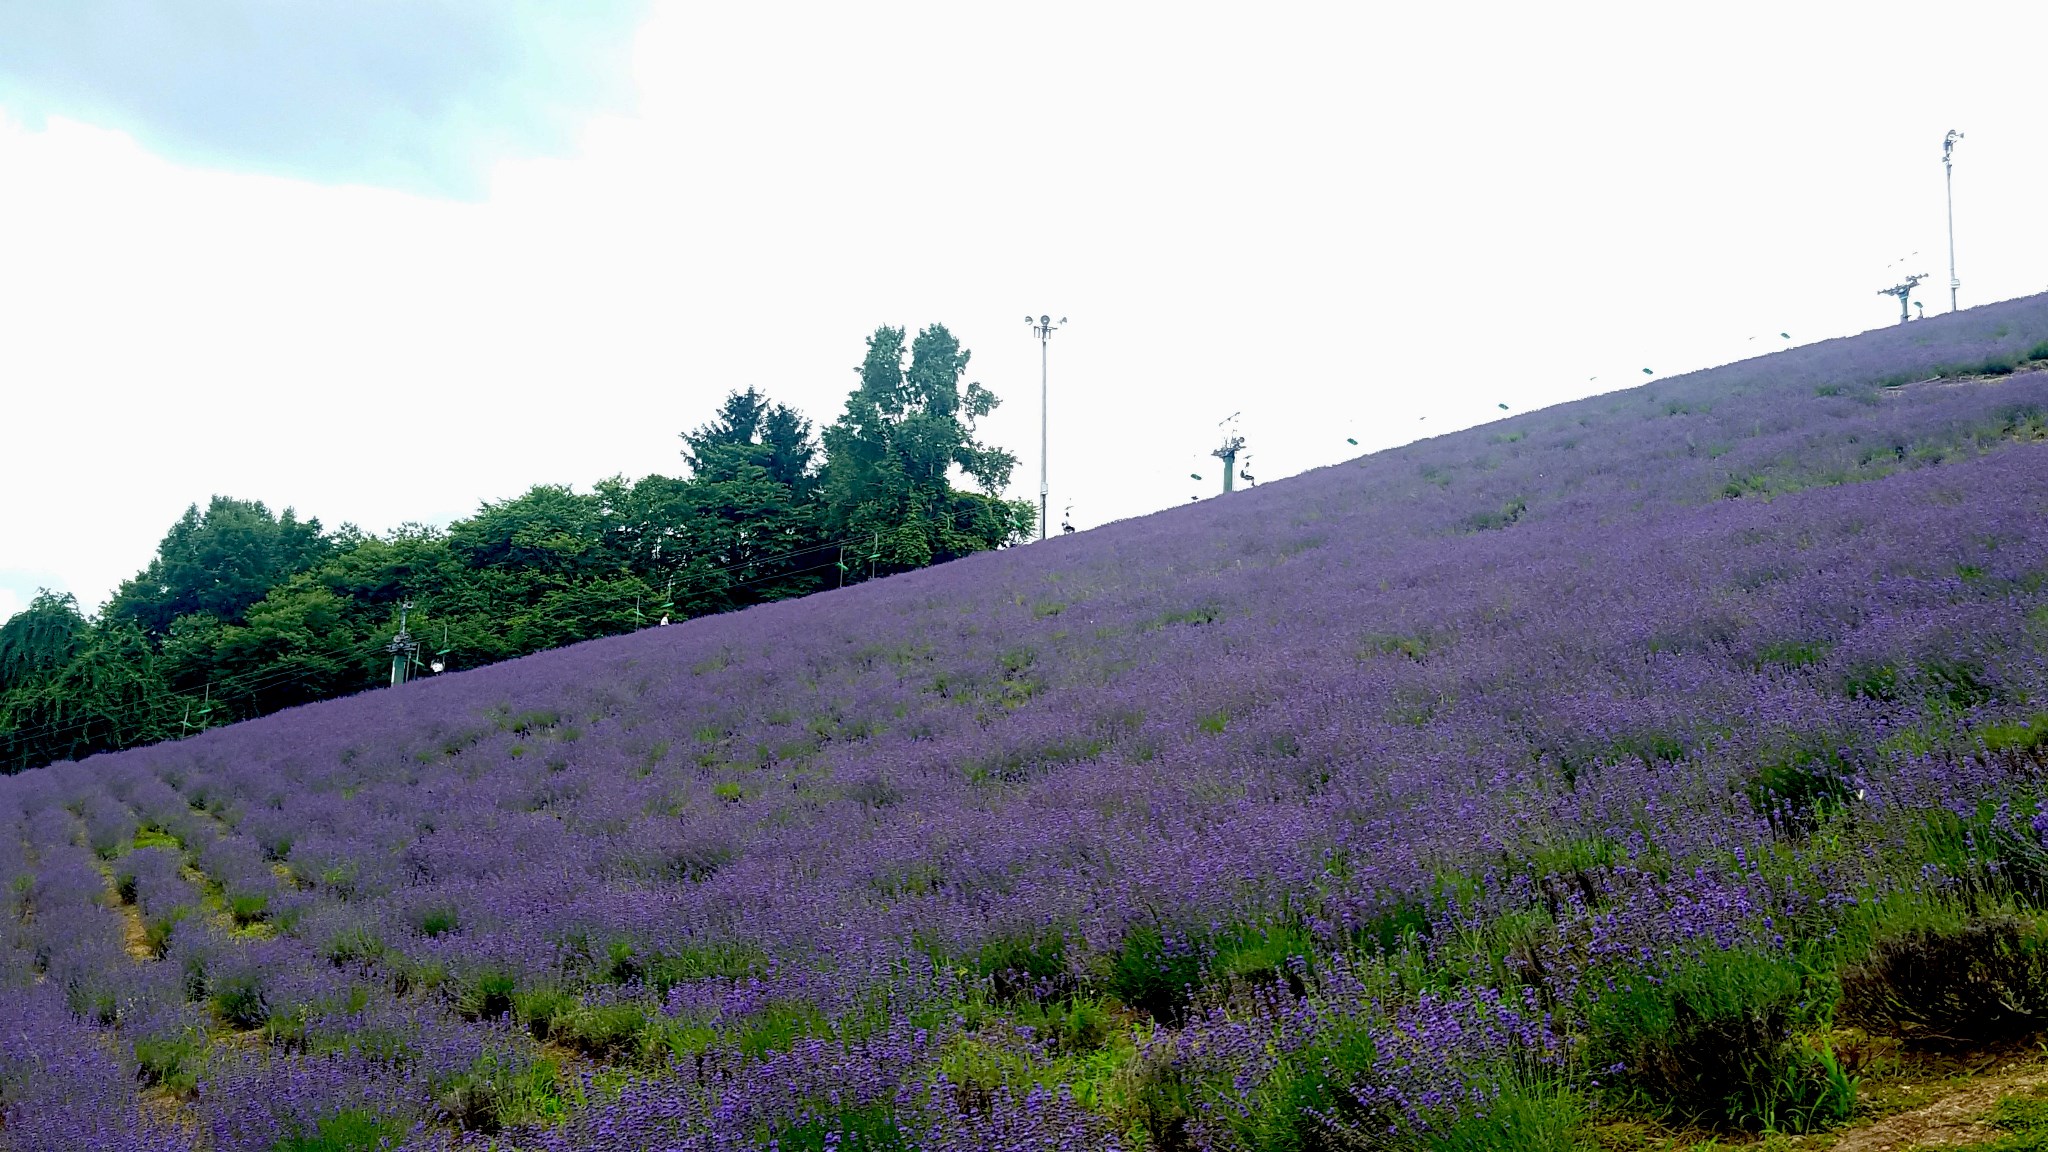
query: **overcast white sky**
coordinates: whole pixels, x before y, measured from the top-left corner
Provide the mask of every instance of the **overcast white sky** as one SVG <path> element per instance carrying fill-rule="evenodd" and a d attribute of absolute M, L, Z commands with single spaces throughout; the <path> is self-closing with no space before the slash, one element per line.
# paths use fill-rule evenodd
<path fill-rule="evenodd" d="M 876 325 L 947 323 L 974 352 L 971 374 L 1005 399 L 985 431 L 1022 458 L 1013 494 L 1037 495 L 1039 350 L 1024 315 L 1071 316 L 1051 344 L 1053 514 L 1087 527 L 1212 492 L 1217 421 L 1238 410 L 1260 482 L 1464 425 L 1692 368 L 1890 322 L 1896 304 L 1874 293 L 1904 270 L 1929 272 L 1928 310 L 1948 308 L 1940 139 L 1957 127 L 1957 246 L 1965 306 L 2048 288 L 2048 134 L 2038 77 L 2012 51 L 2048 32 L 2042 5 L 1872 4 L 1645 5 L 543 4 L 529 0 L 14 0 L 0 19 L 0 617 L 48 585 L 93 608 L 141 565 L 184 506 L 220 492 L 379 532 L 407 520 L 443 522 L 537 484 L 680 471 L 678 431 L 701 423 L 727 390 L 753 385 L 829 424 Z"/>

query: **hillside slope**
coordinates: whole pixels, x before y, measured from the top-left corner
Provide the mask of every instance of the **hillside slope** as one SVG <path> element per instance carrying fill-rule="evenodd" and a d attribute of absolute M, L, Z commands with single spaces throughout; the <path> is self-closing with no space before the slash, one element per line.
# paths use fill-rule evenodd
<path fill-rule="evenodd" d="M 2048 298 L 2037 297 L 1792 351 L 1514 418 L 1137 521 L 873 583 L 288 712 L 179 742 L 0 779 L 0 886 L 14 905 L 0 942 L 0 1137 L 16 1148 L 484 1148 L 1573 1147 L 1578 1111 L 1619 1107 L 1748 1128 L 1812 1126 L 1848 1109 L 1828 1029 L 1949 1028 L 1900 1012 L 1882 962 L 1906 940 L 2038 939 L 2030 913 L 2048 882 L 2037 800 L 2048 673 L 2048 373 L 2023 367 L 2048 341 Z"/>

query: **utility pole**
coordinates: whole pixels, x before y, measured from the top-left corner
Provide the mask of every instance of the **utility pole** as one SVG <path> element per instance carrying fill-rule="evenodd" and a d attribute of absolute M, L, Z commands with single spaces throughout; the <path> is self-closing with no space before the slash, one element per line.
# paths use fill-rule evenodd
<path fill-rule="evenodd" d="M 1899 299 L 1901 309 L 1900 324 L 1907 323 L 1910 318 L 1909 296 L 1912 290 L 1925 278 L 1925 274 L 1910 274 L 1902 283 L 1880 291 L 1876 294 L 1893 296 Z"/>
<path fill-rule="evenodd" d="M 1943 147 L 1943 158 L 1947 191 L 1947 215 L 1950 263 L 1951 312 L 1958 310 L 1957 295 L 1960 283 L 1956 276 L 1953 212 L 1952 154 L 1956 142 L 1964 138 L 1963 134 L 1952 129 L 1945 136 Z"/>
<path fill-rule="evenodd" d="M 386 646 L 386 650 L 392 655 L 391 686 L 397 686 L 407 681 L 410 662 L 419 649 L 419 643 L 411 638 L 407 629 L 407 618 L 413 603 L 408 599 L 401 602 L 401 623 L 398 632 Z"/>
<path fill-rule="evenodd" d="M 1055 324 L 1048 314 L 1043 314 L 1035 320 L 1027 315 L 1026 320 L 1041 342 L 1041 475 L 1039 523 L 1041 541 L 1046 540 L 1049 511 L 1049 394 L 1047 384 L 1047 363 L 1050 337 L 1055 329 L 1068 322 L 1064 316 Z"/>

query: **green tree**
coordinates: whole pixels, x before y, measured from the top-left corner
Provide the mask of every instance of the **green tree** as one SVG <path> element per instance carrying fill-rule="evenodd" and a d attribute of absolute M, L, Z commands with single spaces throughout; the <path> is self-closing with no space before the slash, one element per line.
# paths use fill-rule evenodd
<path fill-rule="evenodd" d="M 225 623 L 239 622 L 247 609 L 284 580 L 315 565 L 333 549 L 333 541 L 323 533 L 318 519 L 299 521 L 291 508 L 274 517 L 264 504 L 215 495 L 203 513 L 195 503 L 166 534 L 149 566 L 122 585 L 102 615 L 135 622 L 154 640 L 161 640 L 179 616 L 203 612 Z"/>
<path fill-rule="evenodd" d="M 160 660 L 150 640 L 132 620 L 104 618 L 88 631 L 73 658 L 53 673 L 0 694 L 0 769 L 15 771 L 56 761 L 173 737 L 181 733 L 184 702 L 172 695 L 160 671 Z"/>
<path fill-rule="evenodd" d="M 58 595 L 40 588 L 29 606 L 0 624 L 0 691 L 51 674 L 70 662 L 84 643 L 89 627 L 71 594 Z"/>
<path fill-rule="evenodd" d="M 471 567 L 528 571 L 545 577 L 572 578 L 616 570 L 619 561 L 606 546 L 609 526 L 604 500 L 594 494 L 577 494 L 569 485 L 536 485 L 520 497 L 484 505 L 473 517 L 452 523 L 447 533 L 451 549 Z"/>
<path fill-rule="evenodd" d="M 821 487 L 825 532 L 838 539 L 867 540 L 877 572 L 907 570 L 1025 539 L 1036 520 L 1028 501 L 1007 501 L 996 495 L 1007 483 L 1017 460 L 1008 452 L 977 441 L 974 423 L 997 407 L 998 397 L 978 383 L 963 383 L 970 354 L 942 324 L 922 329 L 908 350 L 909 366 L 905 369 L 905 329 L 882 326 L 868 339 L 858 387 L 849 395 L 843 414 L 823 435 L 828 458 Z M 956 490 L 950 482 L 956 468 L 979 487 L 979 493 Z"/>
<path fill-rule="evenodd" d="M 696 430 L 680 434 L 686 445 L 683 453 L 694 480 L 707 483 L 725 482 L 751 475 L 756 468 L 771 481 L 790 490 L 799 500 L 809 495 L 815 485 L 814 468 L 817 446 L 812 437 L 812 423 L 791 407 L 773 403 L 754 388 L 730 393 L 710 422 Z"/>
<path fill-rule="evenodd" d="M 665 503 L 677 532 L 671 567 L 650 574 L 677 579 L 678 606 L 689 616 L 805 594 L 822 586 L 822 569 L 836 557 L 822 543 L 817 501 L 816 446 L 810 422 L 789 406 L 773 403 L 752 388 L 731 393 L 707 424 L 682 436 L 691 477 L 682 483 L 651 476 L 641 483 Z"/>
<path fill-rule="evenodd" d="M 278 588 L 248 611 L 245 624 L 224 627 L 212 640 L 212 696 L 240 716 L 262 715 L 289 706 L 359 691 L 377 684 L 376 672 L 389 664 L 368 615 L 308 574 Z"/>

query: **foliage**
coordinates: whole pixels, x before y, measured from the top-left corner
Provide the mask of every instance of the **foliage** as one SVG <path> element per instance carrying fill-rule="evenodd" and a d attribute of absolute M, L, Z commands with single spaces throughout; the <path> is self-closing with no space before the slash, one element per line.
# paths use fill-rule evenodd
<path fill-rule="evenodd" d="M 264 504 L 215 495 L 204 512 L 193 504 L 166 534 L 148 566 L 121 586 L 104 612 L 111 619 L 132 620 L 152 636 L 163 636 L 178 617 L 202 613 L 224 623 L 240 622 L 245 611 L 285 578 L 315 566 L 338 542 L 324 533 L 318 520 L 299 521 L 291 508 L 273 516 Z"/>
<path fill-rule="evenodd" d="M 88 623 L 79 612 L 74 596 L 53 594 L 41 589 L 28 606 L 0 624 L 0 692 L 61 669 L 75 657 L 84 640 Z"/>
<path fill-rule="evenodd" d="M 1022 540 L 1030 523 L 995 494 L 1007 481 L 1014 458 L 973 438 L 973 424 L 997 402 L 980 384 L 959 385 L 968 356 L 940 326 L 920 335 L 910 369 L 891 376 L 877 361 L 829 439 L 838 455 L 824 459 L 808 419 L 751 388 L 729 394 L 706 424 L 682 434 L 688 477 L 605 478 L 587 492 L 544 483 L 439 529 L 409 524 L 380 537 L 269 511 L 262 503 L 215 496 L 204 510 L 193 505 L 166 534 L 149 566 L 122 587 L 94 622 L 68 598 L 45 593 L 0 627 L 0 771 L 150 742 L 386 684 L 401 600 L 415 603 L 405 621 L 426 652 L 460 669 L 653 625 L 785 599 Z M 948 476 L 958 467 L 981 491 L 955 491 Z"/>
<path fill-rule="evenodd" d="M 823 509 L 826 532 L 836 537 L 869 541 L 866 558 L 875 575 L 920 567 L 1027 538 L 1035 520 L 1030 501 L 1006 501 L 995 495 L 1008 484 L 1015 457 L 975 440 L 975 423 L 994 409 L 999 400 L 978 382 L 961 387 L 970 355 L 942 324 L 922 329 L 908 350 L 909 364 L 905 367 L 904 329 L 883 326 L 870 336 L 858 387 L 849 397 L 843 414 L 823 435 L 828 461 L 823 474 Z M 979 494 L 956 491 L 949 479 L 956 468 L 981 487 Z"/>

